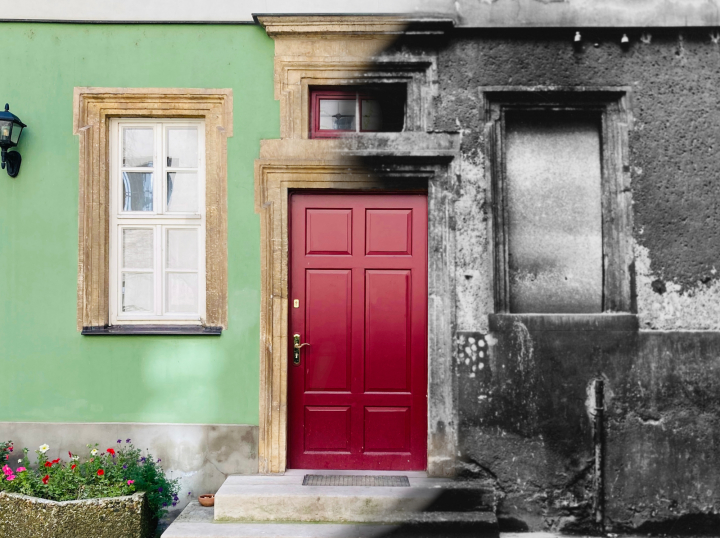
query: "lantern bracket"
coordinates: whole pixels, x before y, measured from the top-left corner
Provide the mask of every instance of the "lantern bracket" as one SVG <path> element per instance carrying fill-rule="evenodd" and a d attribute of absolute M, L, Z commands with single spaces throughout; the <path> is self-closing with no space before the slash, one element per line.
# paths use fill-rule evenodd
<path fill-rule="evenodd" d="M 17 177 L 20 167 L 22 159 L 20 153 L 16 151 L 7 151 L 4 147 L 1 151 L 2 157 L 2 161 L 0 165 L 2 169 L 7 168 L 7 172 L 10 177 Z"/>

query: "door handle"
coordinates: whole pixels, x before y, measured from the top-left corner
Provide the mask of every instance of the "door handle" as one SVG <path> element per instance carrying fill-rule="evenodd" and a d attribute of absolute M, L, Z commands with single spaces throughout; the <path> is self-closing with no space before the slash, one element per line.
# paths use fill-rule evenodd
<path fill-rule="evenodd" d="M 300 343 L 300 334 L 294 334 L 293 336 L 294 346 L 294 350 L 293 365 L 298 366 L 300 365 L 300 351 L 302 347 L 311 345 L 308 343 Z"/>

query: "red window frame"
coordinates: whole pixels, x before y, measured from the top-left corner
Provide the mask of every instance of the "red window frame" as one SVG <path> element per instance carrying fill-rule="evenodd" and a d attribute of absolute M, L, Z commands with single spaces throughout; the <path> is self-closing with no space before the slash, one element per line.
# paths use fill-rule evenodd
<path fill-rule="evenodd" d="M 377 96 L 373 96 L 358 91 L 324 90 L 311 90 L 311 97 L 310 124 L 310 138 L 336 138 L 341 137 L 349 133 L 366 132 L 380 132 L 376 130 L 363 130 L 361 127 L 362 111 L 362 99 L 369 99 L 378 100 Z M 321 99 L 329 99 L 352 100 L 356 102 L 356 130 L 321 130 L 319 126 L 320 122 L 319 104 Z"/>

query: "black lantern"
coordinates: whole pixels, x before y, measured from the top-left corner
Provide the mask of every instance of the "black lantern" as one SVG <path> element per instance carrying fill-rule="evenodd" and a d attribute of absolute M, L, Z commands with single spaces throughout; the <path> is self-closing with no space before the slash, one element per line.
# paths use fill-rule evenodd
<path fill-rule="evenodd" d="M 0 149 L 2 162 L 0 167 L 3 169 L 7 168 L 7 172 L 10 177 L 17 177 L 21 162 L 21 157 L 20 153 L 16 151 L 8 152 L 9 149 L 17 146 L 22 130 L 26 125 L 16 116 L 9 111 L 9 105 L 6 103 L 4 112 L 0 112 Z"/>

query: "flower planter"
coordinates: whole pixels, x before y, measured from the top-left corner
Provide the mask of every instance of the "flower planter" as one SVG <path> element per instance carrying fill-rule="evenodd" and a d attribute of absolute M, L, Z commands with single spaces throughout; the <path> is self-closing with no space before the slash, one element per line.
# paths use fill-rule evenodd
<path fill-rule="evenodd" d="M 58 502 L 14 493 L 0 492 L 0 536 L 19 538 L 71 538 L 148 538 L 152 535 L 153 527 L 145 493 L 138 493 L 128 496 L 67 501 Z"/>

